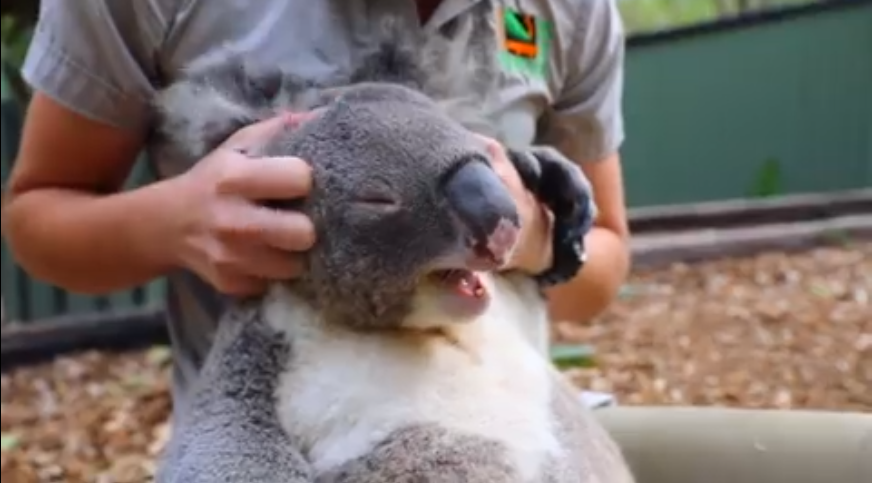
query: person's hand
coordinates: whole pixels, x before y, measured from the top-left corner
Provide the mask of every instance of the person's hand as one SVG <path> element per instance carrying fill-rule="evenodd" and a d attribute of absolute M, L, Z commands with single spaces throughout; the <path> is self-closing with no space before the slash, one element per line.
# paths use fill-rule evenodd
<path fill-rule="evenodd" d="M 305 197 L 311 188 L 311 169 L 305 161 L 292 157 L 249 157 L 243 153 L 264 142 L 281 129 L 299 121 L 299 115 L 286 115 L 267 120 L 241 129 L 187 172 L 174 180 L 183 208 L 182 213 L 170 214 L 178 217 L 175 244 L 178 264 L 194 272 L 222 293 L 239 296 L 255 295 L 264 292 L 271 281 L 294 279 L 305 268 L 300 252 L 308 250 L 315 241 L 314 227 L 308 217 L 300 213 L 278 211 L 256 204 L 264 200 L 283 200 Z"/>
<path fill-rule="evenodd" d="M 518 244 L 508 264 L 504 269 L 517 269 L 533 274 L 538 274 L 549 268 L 552 260 L 552 242 L 553 216 L 547 208 L 535 198 L 533 194 L 525 188 L 517 170 L 509 159 L 505 149 L 501 144 L 492 139 L 480 136 L 485 141 L 494 169 L 509 189 L 515 202 L 518 212 L 521 226 Z"/>

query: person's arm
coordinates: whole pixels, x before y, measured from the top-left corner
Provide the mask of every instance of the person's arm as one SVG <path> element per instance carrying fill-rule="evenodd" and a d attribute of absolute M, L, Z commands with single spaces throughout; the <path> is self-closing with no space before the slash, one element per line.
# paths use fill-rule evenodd
<path fill-rule="evenodd" d="M 4 233 L 18 262 L 32 275 L 72 291 L 90 293 L 103 293 L 137 286 L 180 266 L 190 269 L 224 293 L 246 294 L 263 291 L 269 279 L 291 279 L 301 268 L 298 258 L 287 252 L 306 250 L 314 241 L 312 224 L 300 214 L 276 212 L 248 202 L 248 196 L 275 198 L 303 196 L 310 186 L 309 169 L 304 161 L 288 158 L 251 158 L 237 152 L 269 136 L 288 121 L 282 116 L 242 128 L 224 143 L 233 146 L 219 148 L 181 176 L 129 191 L 119 191 L 141 143 L 137 134 L 96 122 L 66 109 L 42 93 L 37 93 L 30 108 L 21 154 L 16 163 L 2 215 Z"/>
<path fill-rule="evenodd" d="M 37 91 L 30 104 L 23 133 L 21 148 L 12 173 L 3 204 L 2 219 L 4 235 L 17 261 L 32 276 L 75 292 L 100 293 L 129 288 L 146 282 L 166 272 L 172 265 L 161 246 L 167 238 L 165 214 L 180 209 L 178 197 L 168 196 L 166 183 L 158 183 L 136 190 L 119 192 L 142 145 L 142 134 L 87 118 L 63 106 L 41 91 Z"/>
<path fill-rule="evenodd" d="M 547 117 L 542 137 L 543 143 L 553 145 L 579 164 L 591 183 L 599 213 L 595 226 L 585 240 L 589 260 L 576 278 L 549 291 L 551 315 L 555 320 L 588 321 L 606 309 L 616 297 L 628 274 L 630 265 L 629 232 L 619 149 L 624 137 L 622 106 L 624 49 L 624 29 L 615 1 L 585 0 L 579 3 L 579 15 L 575 24 L 578 34 L 568 51 L 563 54 L 566 72 L 564 90 Z"/>
<path fill-rule="evenodd" d="M 24 77 L 34 91 L 26 116 L 20 148 L 4 195 L 2 216 L 3 232 L 18 263 L 35 277 L 77 292 L 106 292 L 138 285 L 167 270 L 168 263 L 156 248 L 160 243 L 164 224 L 155 222 L 177 201 L 163 193 L 164 185 L 158 184 L 130 192 L 119 193 L 143 145 L 149 122 L 149 99 L 156 74 L 153 60 L 166 30 L 174 2 L 151 0 L 115 4 L 105 1 L 69 2 L 65 0 L 42 0 L 39 18 L 22 71 Z"/>
<path fill-rule="evenodd" d="M 150 105 L 156 71 L 154 64 L 176 9 L 186 0 L 143 0 L 134 2 L 43 0 L 37 28 L 22 72 L 35 91 L 26 118 L 21 148 L 4 194 L 2 213 L 3 234 L 19 264 L 35 277 L 75 292 L 104 293 L 137 286 L 178 267 L 190 269 L 222 292 L 240 294 L 259 292 L 270 279 L 291 279 L 301 268 L 299 257 L 287 252 L 305 250 L 314 240 L 312 224 L 300 214 L 273 212 L 250 202 L 250 196 L 267 196 L 271 199 L 304 195 L 310 183 L 308 166 L 301 160 L 285 158 L 250 158 L 237 151 L 262 141 L 290 120 L 283 116 L 249 126 L 230 136 L 228 148 L 216 150 L 183 175 L 126 192 L 121 189 L 142 147 L 151 122 Z"/>

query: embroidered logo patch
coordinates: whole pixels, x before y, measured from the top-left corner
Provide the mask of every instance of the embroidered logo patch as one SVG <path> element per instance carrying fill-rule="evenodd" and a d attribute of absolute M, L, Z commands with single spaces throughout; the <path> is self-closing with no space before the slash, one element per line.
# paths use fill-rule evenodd
<path fill-rule="evenodd" d="M 531 14 L 505 7 L 498 7 L 497 12 L 497 31 L 502 48 L 499 53 L 499 59 L 502 66 L 505 70 L 541 78 L 545 76 L 551 39 L 551 24 Z"/>

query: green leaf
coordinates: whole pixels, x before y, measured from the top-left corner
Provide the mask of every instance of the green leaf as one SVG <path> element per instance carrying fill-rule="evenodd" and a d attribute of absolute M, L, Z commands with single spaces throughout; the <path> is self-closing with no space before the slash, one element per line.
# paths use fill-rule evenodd
<path fill-rule="evenodd" d="M 556 345 L 551 348 L 550 353 L 551 358 L 554 364 L 561 368 L 580 367 L 591 367 L 595 366 L 595 362 L 594 357 L 595 351 L 592 346 L 583 344 L 573 345 Z"/>
<path fill-rule="evenodd" d="M 151 364 L 155 366 L 162 366 L 170 361 L 171 357 L 171 352 L 169 348 L 165 346 L 158 346 L 151 348 L 147 354 L 147 361 Z"/>
<path fill-rule="evenodd" d="M 763 198 L 778 195 L 782 190 L 782 175 L 780 162 L 777 159 L 771 158 L 764 161 L 757 173 L 751 192 L 749 193 L 750 197 Z"/>
<path fill-rule="evenodd" d="M 4 452 L 13 451 L 20 443 L 20 439 L 18 435 L 4 432 L 2 435 L 2 439 L 0 439 L 0 448 Z"/>

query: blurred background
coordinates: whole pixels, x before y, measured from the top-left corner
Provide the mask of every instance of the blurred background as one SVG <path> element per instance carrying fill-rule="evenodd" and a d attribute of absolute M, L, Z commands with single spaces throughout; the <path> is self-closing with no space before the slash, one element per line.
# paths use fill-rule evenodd
<path fill-rule="evenodd" d="M 634 237 L 635 271 L 616 305 L 606 315 L 586 325 L 554 323 L 554 359 L 583 387 L 616 393 L 622 404 L 681 404 L 872 411 L 872 48 L 872 0 L 617 0 L 629 32 L 624 103 L 628 135 L 623 154 Z M 79 296 L 29 278 L 12 260 L 2 242 L 3 359 L 2 476 L 18 481 L 85 481 L 141 481 L 166 432 L 168 355 L 160 311 L 163 301 L 162 280 L 131 291 L 99 297 Z M 28 93 L 18 73 L 36 16 L 38 1 L 2 1 L 2 173 L 4 186 L 15 155 Z M 130 186 L 149 181 L 150 172 L 142 162 L 131 175 Z"/>

